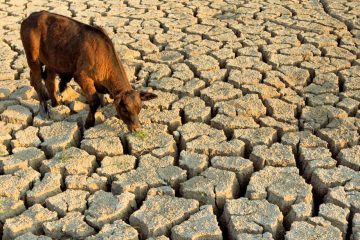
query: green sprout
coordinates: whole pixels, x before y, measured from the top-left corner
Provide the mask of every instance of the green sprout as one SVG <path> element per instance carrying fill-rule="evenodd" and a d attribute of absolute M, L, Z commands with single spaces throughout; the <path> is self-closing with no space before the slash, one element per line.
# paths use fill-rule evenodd
<path fill-rule="evenodd" d="M 68 160 L 73 158 L 74 157 L 70 154 L 72 153 L 65 152 L 63 152 L 59 154 L 58 158 L 60 161 L 61 162 L 67 162 Z"/>
<path fill-rule="evenodd" d="M 147 133 L 144 131 L 139 130 L 141 131 L 137 131 L 131 134 L 133 135 L 133 136 L 140 139 L 145 139 L 147 137 Z"/>

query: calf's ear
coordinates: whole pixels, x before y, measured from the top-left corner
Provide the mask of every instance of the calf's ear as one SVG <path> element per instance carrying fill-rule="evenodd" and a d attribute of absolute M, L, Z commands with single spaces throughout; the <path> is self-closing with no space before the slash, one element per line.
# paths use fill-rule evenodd
<path fill-rule="evenodd" d="M 149 92 L 145 92 L 141 91 L 140 93 L 140 97 L 142 101 L 145 101 L 157 98 L 158 96 L 156 94 Z"/>

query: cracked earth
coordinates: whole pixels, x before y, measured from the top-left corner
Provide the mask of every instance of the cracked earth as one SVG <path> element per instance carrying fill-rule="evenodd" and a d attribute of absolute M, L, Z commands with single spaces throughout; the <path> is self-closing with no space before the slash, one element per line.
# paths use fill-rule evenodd
<path fill-rule="evenodd" d="M 251 240 L 360 239 L 360 9 L 360 2 L 355 0 L 288 0 L 245 1 L 239 0 L 81 0 L 77 1 L 1 0 L 0 5 L 0 100 L 0 231 L 3 239 L 150 239 L 165 240 L 228 239 Z M 87 130 L 82 127 L 89 108 L 79 86 L 73 80 L 61 97 L 61 105 L 50 110 L 50 118 L 42 117 L 37 96 L 29 81 L 29 71 L 19 35 L 20 22 L 32 12 L 46 10 L 71 17 L 85 23 L 98 25 L 104 28 L 112 40 L 134 87 L 155 92 L 160 97 L 144 103 L 140 116 L 143 127 L 140 132 L 130 133 L 122 121 L 117 119 L 109 97 L 104 95 L 105 105 L 96 113 L 96 126 Z"/>

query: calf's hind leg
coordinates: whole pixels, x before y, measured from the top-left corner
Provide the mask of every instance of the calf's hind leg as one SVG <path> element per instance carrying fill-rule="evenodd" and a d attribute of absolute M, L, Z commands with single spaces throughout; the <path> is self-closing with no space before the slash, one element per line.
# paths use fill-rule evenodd
<path fill-rule="evenodd" d="M 42 82 L 41 73 L 41 67 L 39 62 L 37 61 L 28 61 L 28 62 L 30 69 L 30 82 L 31 84 L 34 88 L 39 98 L 40 104 L 47 115 L 49 114 L 49 112 L 46 100 L 48 99 L 48 96 L 46 91 Z"/>
<path fill-rule="evenodd" d="M 89 113 L 85 122 L 85 129 L 87 129 L 94 126 L 95 122 L 95 114 L 97 109 L 100 105 L 100 100 L 96 92 L 96 88 L 95 88 L 93 80 L 84 74 L 80 74 L 79 76 L 75 76 L 75 81 L 79 84 L 83 91 L 87 99 L 90 109 Z"/>
<path fill-rule="evenodd" d="M 21 25 L 20 33 L 22 42 L 24 47 L 25 53 L 30 70 L 30 82 L 33 87 L 37 93 L 40 102 L 46 114 L 48 114 L 48 109 L 46 101 L 48 98 L 46 91 L 42 82 L 42 68 L 41 64 L 39 60 L 40 42 L 40 32 L 35 29 L 30 25 L 24 21 Z"/>

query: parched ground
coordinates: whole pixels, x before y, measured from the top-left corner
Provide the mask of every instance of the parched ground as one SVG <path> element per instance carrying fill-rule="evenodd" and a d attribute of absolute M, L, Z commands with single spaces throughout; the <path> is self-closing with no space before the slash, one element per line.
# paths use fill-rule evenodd
<path fill-rule="evenodd" d="M 16 0 L 0 0 L 0 7 L 0 226 L 2 239 L 172 239 L 177 240 L 214 239 L 285 239 L 289 240 L 332 239 L 360 239 L 360 21 L 360 2 L 356 0 L 287 1 L 279 0 L 253 1 L 231 0 L 78 0 L 74 1 Z M 19 36 L 20 21 L 31 13 L 43 9 L 65 15 L 86 23 L 102 26 L 110 36 L 133 84 L 138 89 L 148 89 L 158 94 L 159 98 L 144 103 L 140 118 L 143 124 L 141 132 L 130 134 L 122 121 L 117 119 L 109 98 L 105 96 L 105 105 L 97 113 L 95 127 L 84 131 L 83 122 L 89 109 L 79 86 L 73 82 L 61 96 L 62 105 L 51 109 L 50 118 L 45 119 L 40 112 L 36 93 L 29 83 L 29 72 Z"/>

